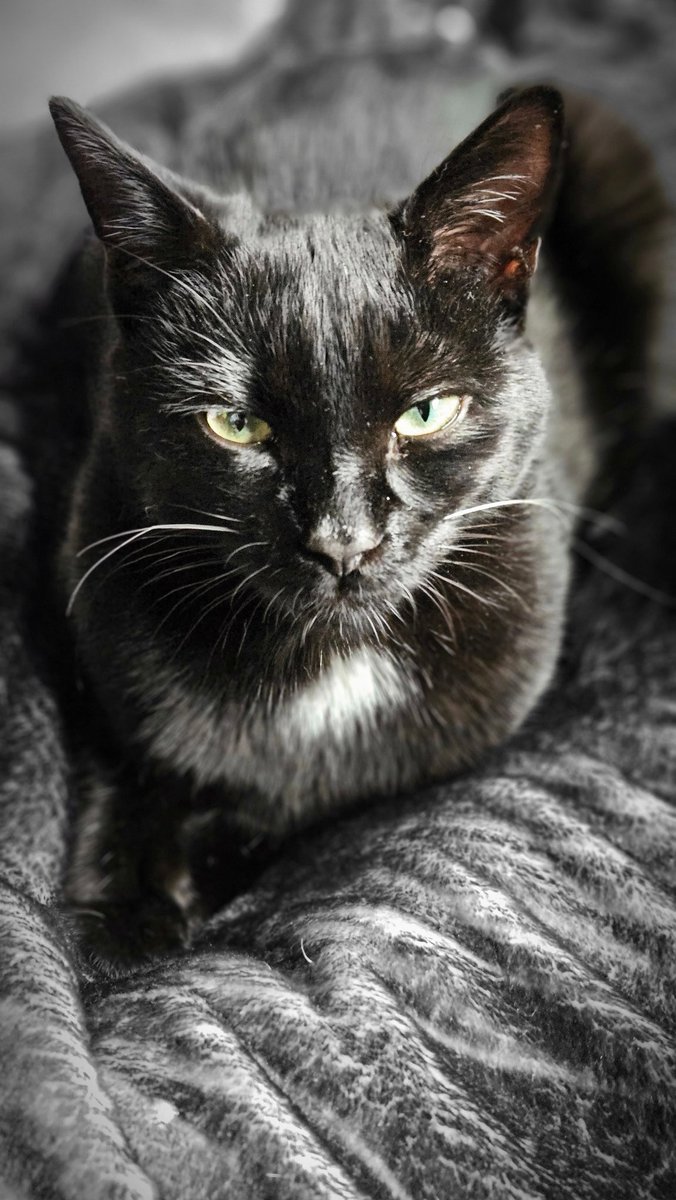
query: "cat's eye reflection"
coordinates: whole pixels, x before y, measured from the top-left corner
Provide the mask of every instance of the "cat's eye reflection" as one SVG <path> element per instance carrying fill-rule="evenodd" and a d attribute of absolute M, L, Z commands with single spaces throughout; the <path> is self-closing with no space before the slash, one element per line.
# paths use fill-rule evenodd
<path fill-rule="evenodd" d="M 448 426 L 457 422 L 464 415 L 469 403 L 469 397 L 453 394 L 430 397 L 419 401 L 404 412 L 394 425 L 394 430 L 399 436 L 407 438 L 418 438 L 439 432 Z"/>
<path fill-rule="evenodd" d="M 469 404 L 469 397 L 455 394 L 429 396 L 417 402 L 404 412 L 395 423 L 394 432 L 402 438 L 420 438 L 435 434 L 456 423 L 463 417 Z M 206 430 L 215 440 L 240 446 L 248 446 L 261 443 L 271 438 L 272 430 L 269 424 L 247 409 L 212 408 L 199 416 Z"/>
<path fill-rule="evenodd" d="M 272 435 L 272 430 L 269 424 L 248 410 L 242 409 L 214 409 L 208 409 L 203 416 L 204 422 L 209 431 L 217 440 L 242 446 L 257 444 L 266 440 Z"/>

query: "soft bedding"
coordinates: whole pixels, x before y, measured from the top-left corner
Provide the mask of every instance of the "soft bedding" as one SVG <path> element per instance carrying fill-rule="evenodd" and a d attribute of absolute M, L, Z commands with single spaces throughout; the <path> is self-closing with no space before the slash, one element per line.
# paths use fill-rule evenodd
<path fill-rule="evenodd" d="M 59 892 L 73 802 L 73 786 L 53 682 L 37 649 L 35 591 L 42 585 L 35 532 L 46 481 L 30 479 L 32 456 L 22 431 L 22 404 L 49 404 L 48 386 L 37 398 L 31 379 L 35 305 L 47 291 L 80 215 L 51 135 L 42 132 L 2 147 L 2 267 L 6 283 L 0 317 L 4 387 L 0 419 L 0 986 L 0 1196 L 67 1200 L 385 1198 L 522 1197 L 658 1200 L 676 1195 L 676 806 L 676 554 L 675 429 L 667 419 L 647 432 L 635 476 L 620 486 L 614 525 L 587 529 L 572 600 L 568 639 L 556 683 L 522 732 L 480 769 L 433 790 L 355 814 L 293 843 L 253 887 L 212 919 L 189 952 L 108 980 L 79 959 Z M 480 66 L 489 88 L 493 73 L 587 77 L 619 102 L 653 140 L 668 176 L 673 151 L 675 22 L 664 5 L 616 5 L 605 25 L 534 8 L 516 62 Z M 116 109 L 155 154 L 166 158 L 204 99 L 244 103 L 266 71 L 288 67 L 293 23 L 244 72 L 157 88 L 120 103 Z M 627 81 L 642 82 L 641 96 L 627 97 Z"/>

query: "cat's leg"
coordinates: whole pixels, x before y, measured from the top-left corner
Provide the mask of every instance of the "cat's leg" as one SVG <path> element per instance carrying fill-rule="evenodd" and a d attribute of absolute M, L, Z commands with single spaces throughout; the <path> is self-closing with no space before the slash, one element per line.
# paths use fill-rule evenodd
<path fill-rule="evenodd" d="M 250 825 L 240 814 L 247 809 L 246 796 L 240 792 L 235 796 L 219 795 L 218 802 L 210 804 L 207 796 L 184 822 L 181 832 L 181 842 L 193 889 L 193 896 L 202 914 L 208 915 L 221 909 L 231 900 L 251 887 L 263 870 L 279 852 L 283 838 Z"/>
<path fill-rule="evenodd" d="M 246 796 L 217 794 L 191 795 L 188 786 L 172 780 L 154 780 L 141 787 L 133 772 L 107 771 L 98 764 L 86 773 L 81 811 L 77 819 L 67 878 L 66 901 L 76 927 L 77 941 L 84 956 L 96 971 L 113 975 L 122 973 L 137 963 L 183 949 L 206 918 L 251 885 L 279 848 L 279 838 L 254 831 L 237 816 L 246 806 Z"/>
<path fill-rule="evenodd" d="M 129 773 L 110 774 L 99 771 L 88 775 L 83 791 L 83 805 L 77 819 L 66 884 L 66 903 L 75 923 L 78 946 L 92 967 L 109 974 L 120 974 L 137 962 L 186 947 L 191 931 L 201 914 L 183 851 L 180 834 L 181 819 L 175 795 L 160 788 L 142 789 Z"/>

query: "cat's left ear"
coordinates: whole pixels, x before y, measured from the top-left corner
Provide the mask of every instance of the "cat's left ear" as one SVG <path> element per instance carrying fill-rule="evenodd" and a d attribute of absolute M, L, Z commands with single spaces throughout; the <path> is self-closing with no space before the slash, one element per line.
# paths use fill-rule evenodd
<path fill-rule="evenodd" d="M 97 234 L 106 247 L 112 265 L 139 284 L 146 277 L 157 285 L 157 271 L 179 266 L 209 250 L 216 238 L 215 227 L 192 197 L 188 197 L 168 172 L 152 164 L 123 143 L 103 124 L 71 100 L 59 97 L 50 100 L 50 109 L 60 140 L 78 179 L 83 197 Z"/>
<path fill-rule="evenodd" d="M 511 94 L 504 104 L 484 121 L 419 187 L 394 217 L 417 266 L 430 283 L 437 283 L 457 268 L 470 267 L 478 270 L 511 308 L 521 308 L 526 300 L 528 282 L 536 267 L 540 240 L 549 216 L 558 182 L 563 141 L 563 98 L 557 90 L 539 85 Z"/>

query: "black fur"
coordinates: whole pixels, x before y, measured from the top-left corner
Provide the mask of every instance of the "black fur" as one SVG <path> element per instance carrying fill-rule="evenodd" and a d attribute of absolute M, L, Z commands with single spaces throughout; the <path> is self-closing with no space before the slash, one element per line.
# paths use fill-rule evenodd
<path fill-rule="evenodd" d="M 191 953 L 91 986 L 65 934 L 60 904 L 74 758 L 36 640 L 37 616 L 52 655 L 65 604 L 40 577 L 46 548 L 27 533 L 60 530 L 71 478 L 89 438 L 82 368 L 101 359 L 91 335 L 101 321 L 68 324 L 67 311 L 84 308 L 82 266 L 68 272 L 46 315 L 53 353 L 42 338 L 23 355 L 30 378 L 20 393 L 5 369 L 33 301 L 41 301 L 81 219 L 79 199 L 53 132 L 45 129 L 1 145 L 0 431 L 22 448 L 28 480 L 6 447 L 0 457 L 0 1193 L 28 1199 L 111 1200 L 261 1198 L 491 1197 L 540 1196 L 574 1200 L 670 1200 L 676 1193 L 674 813 L 674 611 L 627 586 L 627 573 L 674 592 L 674 430 L 662 427 L 635 445 L 642 465 L 638 479 L 619 476 L 621 538 L 611 531 L 594 547 L 611 558 L 577 583 L 566 645 L 566 669 L 518 736 L 476 769 L 439 787 L 375 805 L 287 847 L 273 869 L 204 928 Z M 245 146 L 289 148 L 286 100 L 299 53 L 281 26 L 256 57 L 235 70 L 168 81 L 108 103 L 101 111 L 112 127 L 162 161 L 198 176 L 190 162 L 219 160 L 243 164 Z M 606 23 L 571 20 L 564 0 L 552 6 L 526 5 L 522 44 L 534 47 L 509 69 L 518 78 L 546 72 L 598 90 L 644 130 L 673 181 L 675 13 L 657 1 L 640 6 L 652 49 L 626 33 L 612 0 L 601 4 Z M 612 296 L 594 278 L 615 261 L 602 222 L 628 181 L 625 144 L 595 178 L 594 188 L 565 187 L 547 248 L 562 271 L 592 236 L 590 291 L 579 285 L 568 316 L 644 363 L 637 306 L 622 304 L 640 277 L 643 204 L 615 230 L 626 269 L 613 271 Z M 415 129 L 422 166 L 396 194 L 405 195 L 482 115 L 504 78 L 476 89 L 465 72 L 471 51 L 404 55 L 372 53 L 347 24 L 342 41 L 386 96 L 376 129 Z M 391 19 L 388 37 L 428 5 L 386 0 L 349 4 L 298 0 L 294 39 L 328 18 Z M 195 855 L 220 884 L 208 819 L 194 814 Z M 296 148 L 314 158 L 336 127 L 316 93 L 308 108 L 322 135 Z M 335 59 L 295 73 L 299 107 Z M 399 79 L 412 79 L 416 59 L 420 84 L 414 101 L 394 111 Z M 375 153 L 360 156 L 360 179 L 385 170 Z M 68 643 L 57 669 L 63 683 L 77 680 Z M 582 138 L 578 159 L 582 182 L 596 145 Z M 364 112 L 352 76 L 347 111 Z M 655 198 L 644 164 L 632 178 Z M 611 401 L 613 375 L 604 368 L 602 402 Z"/>
<path fill-rule="evenodd" d="M 241 885 L 243 852 L 346 805 L 445 778 L 478 759 L 520 724 L 550 679 L 560 640 L 574 506 L 584 498 L 598 465 L 591 422 L 580 401 L 585 387 L 544 279 L 527 310 L 529 283 L 554 201 L 560 168 L 562 105 L 558 92 L 538 87 L 514 94 L 404 200 L 401 193 L 416 147 L 394 144 L 386 94 L 369 66 L 358 82 L 372 109 L 363 137 L 344 121 L 355 69 L 324 68 L 320 79 L 300 73 L 285 97 L 288 147 L 267 140 L 259 114 L 244 131 L 248 186 L 210 150 L 217 193 L 147 164 L 70 101 L 52 102 L 57 129 L 78 176 L 101 246 L 88 248 L 73 309 L 101 316 L 86 381 L 93 427 L 75 483 L 57 566 L 84 684 L 76 721 L 84 735 L 83 808 L 68 890 L 108 956 L 161 946 L 207 908 Z M 463 419 L 430 438 L 399 438 L 393 425 L 414 404 L 449 393 L 464 397 Z M 272 428 L 271 440 L 245 448 L 215 444 L 203 420 L 210 406 L 254 413 Z M 308 131 L 307 96 L 317 90 L 331 122 L 324 145 Z M 401 111 L 420 85 L 398 78 Z M 378 169 L 365 180 L 358 168 L 376 153 Z"/>

